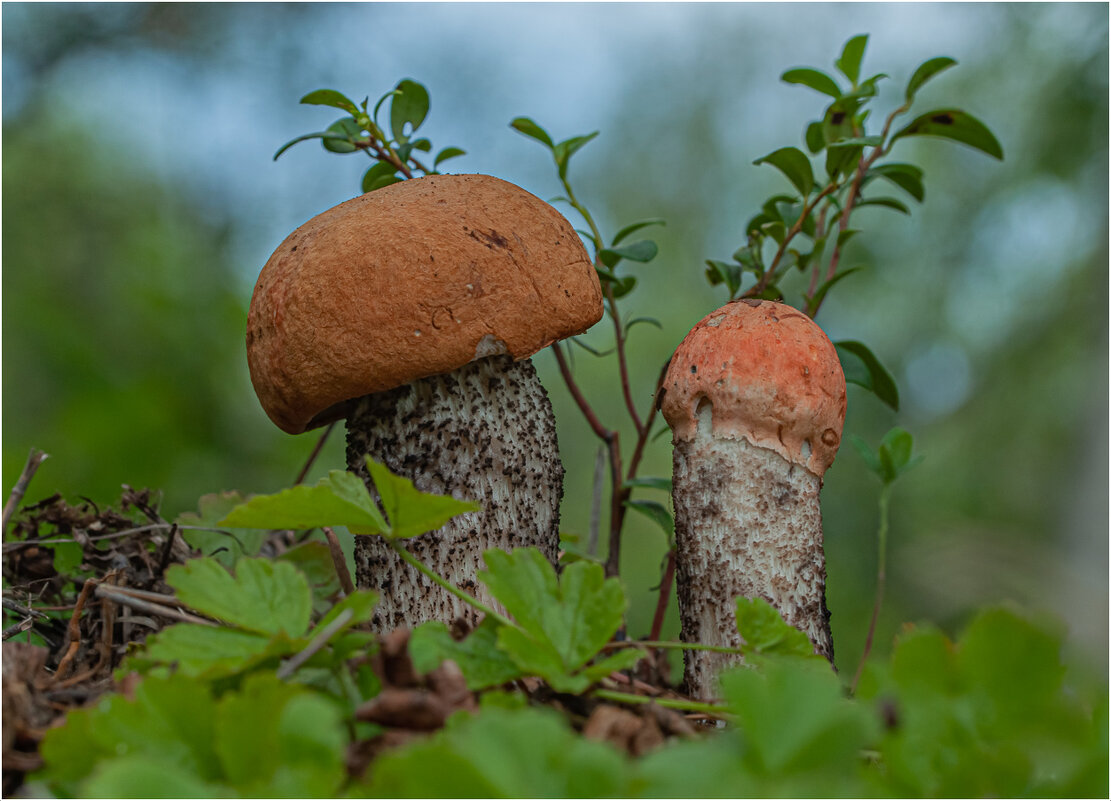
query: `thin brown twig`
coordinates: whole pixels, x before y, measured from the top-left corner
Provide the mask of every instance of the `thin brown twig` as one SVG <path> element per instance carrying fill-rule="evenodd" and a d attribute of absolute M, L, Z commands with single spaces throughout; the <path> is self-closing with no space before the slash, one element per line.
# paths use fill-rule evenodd
<path fill-rule="evenodd" d="M 673 546 L 668 553 L 666 563 L 660 585 L 657 603 L 648 639 L 654 641 L 659 640 L 664 619 L 670 598 L 670 593 L 674 578 L 676 566 L 676 551 Z"/>
<path fill-rule="evenodd" d="M 101 585 L 96 588 L 97 597 L 108 599 L 117 604 L 143 612 L 182 622 L 211 626 L 218 626 L 218 624 L 210 620 L 193 615 L 168 606 L 146 600 L 140 597 L 135 597 L 138 593 L 130 588 L 112 587 Z M 168 601 L 177 602 L 172 596 L 158 596 Z"/>
<path fill-rule="evenodd" d="M 325 443 L 338 421 L 332 421 L 324 430 L 306 461 L 295 479 L 294 484 L 299 485 L 304 481 L 311 467 L 319 455 L 323 448 Z"/>
<path fill-rule="evenodd" d="M 99 583 L 99 579 L 90 579 L 85 581 L 76 603 L 67 628 L 67 638 L 69 642 L 67 649 L 54 674 L 55 681 L 61 680 L 68 671 L 79 649 L 81 639 L 80 618 L 88 599 L 93 590 Z"/>
<path fill-rule="evenodd" d="M 23 497 L 30 482 L 40 465 L 49 455 L 32 447 L 24 467 L 4 506 L 2 514 L 2 524 L 0 530 L 6 537 L 9 522 L 16 509 Z"/>
<path fill-rule="evenodd" d="M 346 560 L 337 536 L 331 527 L 323 526 L 322 530 L 325 535 L 336 573 L 344 594 L 348 596 L 356 591 L 353 581 L 347 566 Z"/>

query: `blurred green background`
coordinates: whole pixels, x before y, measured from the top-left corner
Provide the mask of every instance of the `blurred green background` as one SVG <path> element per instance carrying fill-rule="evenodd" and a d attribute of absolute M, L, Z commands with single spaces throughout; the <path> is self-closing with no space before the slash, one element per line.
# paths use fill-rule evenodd
<path fill-rule="evenodd" d="M 1106 4 L 81 4 L 3 4 L 3 482 L 12 486 L 31 446 L 51 453 L 30 487 L 30 502 L 54 493 L 115 503 L 122 483 L 161 489 L 166 517 L 194 508 L 199 494 L 221 490 L 274 491 L 291 483 L 318 437 L 284 435 L 265 418 L 249 386 L 243 342 L 246 309 L 257 271 L 284 236 L 317 212 L 355 195 L 367 160 L 327 154 L 312 142 L 271 161 L 276 147 L 339 116 L 296 100 L 321 86 L 375 99 L 406 76 L 426 84 L 432 109 L 422 134 L 469 152 L 450 171 L 496 174 L 546 198 L 561 193 L 546 153 L 507 127 L 513 116 L 530 115 L 559 139 L 600 129 L 600 137 L 575 156 L 570 176 L 606 233 L 637 219 L 663 216 L 659 258 L 644 267 L 625 314 L 656 316 L 664 328 L 636 327 L 631 345 L 635 397 L 647 404 L 658 369 L 692 324 L 726 299 L 702 278 L 704 258 L 729 258 L 762 199 L 785 187 L 776 171 L 750 162 L 781 145 L 801 145 L 802 130 L 823 108 L 820 95 L 778 81 L 783 70 L 804 64 L 830 69 L 845 39 L 871 33 L 864 73 L 887 72 L 873 116 L 892 110 L 913 68 L 938 54 L 961 62 L 922 90 L 915 108 L 959 106 L 988 123 L 1004 145 L 1005 163 L 942 140 L 906 140 L 895 155 L 925 167 L 927 201 L 908 218 L 885 210 L 862 210 L 842 264 L 869 267 L 833 291 L 818 320 L 833 338 L 867 342 L 897 377 L 904 400 L 898 415 L 851 386 L 846 431 L 874 443 L 893 424 L 911 430 L 926 461 L 900 481 L 893 498 L 888 597 L 875 647 L 884 653 L 904 621 L 931 620 L 956 630 L 976 605 L 1006 600 L 1057 614 L 1067 628 L 1071 655 L 1089 676 L 1106 678 L 1108 638 L 1108 9 Z M 852 448 L 844 448 L 827 477 L 823 496 L 833 630 L 840 669 L 853 671 L 862 648 L 874 587 L 877 484 Z M 534 358 L 554 402 L 568 475 L 562 528 L 586 533 L 597 446 L 562 384 L 550 352 Z M 633 636 L 648 630 L 665 539 L 649 521 L 631 517 L 623 550 Z M 607 425 L 622 424 L 614 365 L 577 350 L 575 370 Z M 670 474 L 670 444 L 661 436 L 646 455 L 642 476 Z M 333 436 L 314 474 L 342 465 L 342 436 Z M 600 324 L 589 341 L 607 347 L 611 330 Z M 664 635 L 678 632 L 674 607 Z"/>

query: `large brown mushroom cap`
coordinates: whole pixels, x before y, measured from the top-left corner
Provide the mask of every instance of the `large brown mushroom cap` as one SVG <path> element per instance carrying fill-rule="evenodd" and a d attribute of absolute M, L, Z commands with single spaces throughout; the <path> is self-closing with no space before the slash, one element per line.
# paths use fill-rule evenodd
<path fill-rule="evenodd" d="M 279 246 L 262 270 L 252 298 L 247 325 L 248 362 L 253 385 L 265 411 L 283 431 L 294 434 L 343 416 L 350 400 L 457 369 L 481 356 L 504 353 L 521 360 L 554 342 L 586 330 L 603 316 L 601 289 L 590 259 L 573 227 L 550 205 L 511 183 L 483 175 L 436 175 L 401 182 L 347 201 L 307 221 Z"/>
<path fill-rule="evenodd" d="M 682 342 L 670 362 L 661 409 L 677 441 L 693 439 L 699 430 L 700 406 L 705 401 L 712 405 L 712 433 L 717 437 L 732 439 L 745 438 L 755 445 L 776 451 L 791 463 L 798 464 L 820 478 L 833 461 L 841 439 L 846 407 L 846 383 L 836 350 L 822 330 L 810 318 L 788 305 L 769 301 L 740 300 L 720 308 L 699 322 Z"/>

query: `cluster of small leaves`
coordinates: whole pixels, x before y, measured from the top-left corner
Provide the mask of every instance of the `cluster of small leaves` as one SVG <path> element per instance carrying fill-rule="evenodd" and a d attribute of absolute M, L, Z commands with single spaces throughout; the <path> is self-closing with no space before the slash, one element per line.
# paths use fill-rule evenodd
<path fill-rule="evenodd" d="M 913 436 L 902 428 L 896 427 L 889 430 L 882 439 L 877 450 L 873 451 L 861 437 L 854 436 L 851 441 L 869 469 L 887 486 L 891 484 L 903 473 L 920 463 L 924 457 L 920 455 L 913 456 Z"/>
<path fill-rule="evenodd" d="M 550 151 L 565 195 L 554 198 L 553 202 L 568 203 L 584 220 L 589 229 L 578 231 L 593 248 L 596 269 L 603 286 L 607 308 L 612 315 L 614 301 L 630 293 L 637 284 L 636 275 L 621 275 L 617 268 L 624 261 L 643 263 L 651 262 L 658 253 L 658 246 L 653 240 L 644 238 L 627 241 L 634 234 L 647 227 L 666 224 L 662 219 L 656 218 L 635 222 L 623 227 L 614 234 L 608 244 L 587 208 L 575 196 L 568 174 L 571 157 L 586 144 L 598 136 L 598 132 L 572 137 L 556 143 L 545 129 L 528 117 L 517 117 L 510 124 L 513 129 L 538 142 Z M 659 322 L 649 318 L 637 318 L 626 323 L 625 332 L 638 322 L 648 322 L 658 326 Z"/>
<path fill-rule="evenodd" d="M 376 162 L 363 175 L 361 190 L 365 193 L 413 177 L 414 173 L 437 174 L 439 166 L 445 161 L 466 154 L 459 147 L 445 147 L 436 154 L 429 167 L 417 158 L 417 153 L 431 153 L 433 146 L 428 138 L 415 136 L 429 112 L 430 99 L 426 87 L 412 79 L 403 79 L 389 92 L 380 97 L 371 110 L 368 97 L 358 105 L 342 93 L 332 89 L 315 90 L 301 98 L 301 104 L 320 105 L 337 108 L 349 114 L 333 123 L 324 130 L 299 136 L 282 146 L 275 155 L 275 160 L 289 148 L 301 141 L 319 138 L 326 151 L 342 154 L 363 151 Z M 379 120 L 380 108 L 389 99 L 389 119 L 388 130 Z"/>
<path fill-rule="evenodd" d="M 860 267 L 838 270 L 842 246 L 859 231 L 848 226 L 853 210 L 865 206 L 877 206 L 909 214 L 909 206 L 897 197 L 867 192 L 879 179 L 898 188 L 917 203 L 925 198 L 922 169 L 905 162 L 876 163 L 889 154 L 898 140 L 914 136 L 933 136 L 960 142 L 1002 160 L 1002 148 L 988 128 L 969 113 L 953 108 L 936 109 L 919 115 L 912 121 L 892 133 L 893 121 L 909 112 L 918 92 L 927 81 L 957 63 L 949 57 L 936 57 L 918 66 L 905 87 L 904 102 L 887 117 L 878 133 L 868 132 L 869 102 L 877 95 L 879 82 L 889 76 L 881 73 L 861 79 L 861 64 L 869 37 L 859 34 L 848 41 L 834 66 L 849 84 L 847 88 L 827 73 L 813 68 L 794 68 L 782 73 L 782 81 L 807 87 L 831 98 L 820 119 L 807 124 L 804 139 L 808 153 L 796 147 L 783 147 L 755 160 L 754 164 L 771 164 L 790 182 L 793 193 L 773 195 L 745 227 L 746 243 L 733 254 L 733 262 L 708 260 L 706 275 L 712 285 L 725 285 L 732 299 L 737 296 L 782 299 L 779 278 L 792 266 L 812 276 L 803 297 L 803 309 L 813 317 L 831 288 Z M 816 172 L 810 158 L 825 153 L 824 168 Z M 744 274 L 751 274 L 755 281 L 744 288 Z M 822 263 L 827 249 L 831 250 L 824 267 Z"/>

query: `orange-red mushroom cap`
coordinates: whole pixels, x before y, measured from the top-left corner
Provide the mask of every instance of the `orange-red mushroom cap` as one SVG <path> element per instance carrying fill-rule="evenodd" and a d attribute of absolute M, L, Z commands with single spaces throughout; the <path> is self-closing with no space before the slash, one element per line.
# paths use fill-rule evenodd
<path fill-rule="evenodd" d="M 822 330 L 810 318 L 788 305 L 769 301 L 745 300 L 732 302 L 705 317 L 687 335 L 674 354 L 666 376 L 661 409 L 677 440 L 690 440 L 699 434 L 699 419 L 707 403 L 712 407 L 711 422 L 713 436 L 730 439 L 745 438 L 755 445 L 776 451 L 788 461 L 802 466 L 820 478 L 833 461 L 841 439 L 846 407 L 846 382 L 835 348 Z"/>
<path fill-rule="evenodd" d="M 247 320 L 247 356 L 253 385 L 266 414 L 284 431 L 294 434 L 344 416 L 349 401 L 433 375 L 451 372 L 479 357 L 503 352 L 521 360 L 558 340 L 584 331 L 603 316 L 602 297 L 595 269 L 576 231 L 552 206 L 511 183 L 485 175 L 436 175 L 401 182 L 349 200 L 311 219 L 286 238 L 269 259 L 257 280 Z"/>

